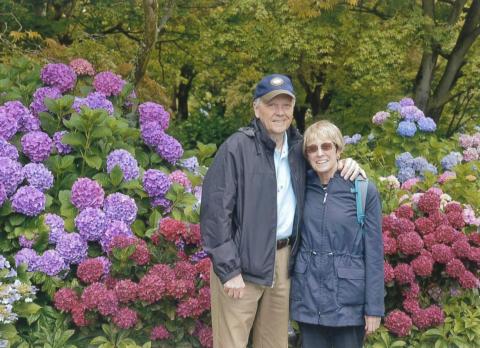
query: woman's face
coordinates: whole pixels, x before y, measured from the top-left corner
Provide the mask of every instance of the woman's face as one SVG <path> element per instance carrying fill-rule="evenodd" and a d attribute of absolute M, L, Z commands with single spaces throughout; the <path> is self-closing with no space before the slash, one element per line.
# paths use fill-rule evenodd
<path fill-rule="evenodd" d="M 337 169 L 337 160 L 340 153 L 337 152 L 337 147 L 333 141 L 324 137 L 318 137 L 315 141 L 308 143 L 305 149 L 307 158 L 313 170 L 318 174 L 333 174 Z"/>

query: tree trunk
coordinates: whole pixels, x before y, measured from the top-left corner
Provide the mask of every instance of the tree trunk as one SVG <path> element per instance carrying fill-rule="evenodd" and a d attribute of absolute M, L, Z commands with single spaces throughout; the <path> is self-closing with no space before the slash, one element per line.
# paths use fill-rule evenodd
<path fill-rule="evenodd" d="M 189 64 L 184 64 L 181 69 L 181 76 L 182 80 L 179 85 L 177 95 L 178 105 L 177 120 L 181 121 L 188 119 L 188 101 L 189 93 L 191 89 L 193 80 L 195 76 L 195 72 L 193 66 Z"/>
<path fill-rule="evenodd" d="M 437 123 L 441 117 L 442 112 L 445 105 L 448 101 L 450 97 L 450 91 L 452 90 L 459 75 L 461 67 L 465 64 L 465 57 L 468 51 L 476 39 L 480 34 L 480 0 L 473 0 L 472 4 L 468 11 L 467 16 L 456 43 L 450 55 L 444 72 L 437 86 L 433 95 L 428 104 L 427 114 L 430 115 Z"/>
<path fill-rule="evenodd" d="M 303 134 L 305 130 L 305 119 L 307 108 L 306 106 L 298 106 L 296 105 L 294 109 L 294 118 L 296 122 L 296 126 L 299 131 Z"/>
<path fill-rule="evenodd" d="M 136 88 L 145 74 L 150 57 L 152 49 L 157 41 L 158 31 L 157 25 L 158 19 L 158 0 L 143 0 L 143 6 L 145 22 L 145 28 L 144 39 L 142 43 L 137 57 L 137 61 L 134 72 L 134 84 Z"/>

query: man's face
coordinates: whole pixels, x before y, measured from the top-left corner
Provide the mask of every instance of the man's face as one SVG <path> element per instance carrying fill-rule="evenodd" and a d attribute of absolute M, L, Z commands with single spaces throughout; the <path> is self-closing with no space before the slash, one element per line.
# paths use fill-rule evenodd
<path fill-rule="evenodd" d="M 293 119 L 294 99 L 290 96 L 285 94 L 281 94 L 266 102 L 260 100 L 254 107 L 255 114 L 265 127 L 270 136 L 282 135 L 290 126 Z"/>

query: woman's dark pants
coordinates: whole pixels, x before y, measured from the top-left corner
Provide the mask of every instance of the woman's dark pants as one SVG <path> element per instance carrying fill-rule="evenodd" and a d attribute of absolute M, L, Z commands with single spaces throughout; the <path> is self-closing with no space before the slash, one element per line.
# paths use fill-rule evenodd
<path fill-rule="evenodd" d="M 300 329 L 302 340 L 302 348 L 361 348 L 363 345 L 365 331 L 364 326 L 331 327 L 311 324 L 303 323 L 299 322 Z"/>

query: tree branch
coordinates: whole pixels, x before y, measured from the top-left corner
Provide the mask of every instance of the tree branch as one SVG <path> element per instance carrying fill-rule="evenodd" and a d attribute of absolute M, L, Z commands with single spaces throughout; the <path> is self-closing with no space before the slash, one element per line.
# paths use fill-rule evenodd
<path fill-rule="evenodd" d="M 132 35 L 136 32 L 131 32 L 124 29 L 122 23 L 118 23 L 118 24 L 112 27 L 101 32 L 100 33 L 104 35 L 121 33 L 122 34 L 128 38 L 140 44 L 141 40 L 142 39 Z"/>

